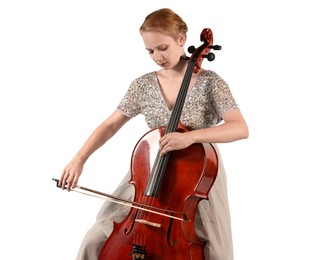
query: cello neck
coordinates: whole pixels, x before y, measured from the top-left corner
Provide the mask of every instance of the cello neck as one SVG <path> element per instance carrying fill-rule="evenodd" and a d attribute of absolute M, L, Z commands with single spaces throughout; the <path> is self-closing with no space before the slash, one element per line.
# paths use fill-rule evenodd
<path fill-rule="evenodd" d="M 188 90 L 192 76 L 194 70 L 195 64 L 195 62 L 189 60 L 188 64 L 180 89 L 178 93 L 177 99 L 167 126 L 166 129 L 165 134 L 172 133 L 170 132 L 174 132 L 177 130 L 180 119 L 184 104 L 188 91 Z"/>

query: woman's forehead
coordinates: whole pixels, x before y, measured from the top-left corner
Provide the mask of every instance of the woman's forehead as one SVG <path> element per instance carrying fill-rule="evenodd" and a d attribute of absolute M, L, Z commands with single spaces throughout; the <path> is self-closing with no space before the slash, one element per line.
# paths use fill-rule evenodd
<path fill-rule="evenodd" d="M 161 45 L 170 44 L 177 41 L 172 37 L 157 31 L 146 31 L 141 33 L 142 35 L 143 40 L 146 47 L 146 48 L 150 48 L 152 49 L 157 47 Z"/>

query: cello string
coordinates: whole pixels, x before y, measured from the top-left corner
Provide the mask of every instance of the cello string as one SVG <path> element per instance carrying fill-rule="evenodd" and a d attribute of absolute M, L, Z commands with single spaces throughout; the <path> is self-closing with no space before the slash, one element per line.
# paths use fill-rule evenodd
<path fill-rule="evenodd" d="M 189 61 L 185 75 L 182 82 L 181 87 L 176 100 L 175 107 L 174 107 L 166 129 L 164 134 L 170 133 L 176 131 L 180 120 L 181 115 L 184 104 L 188 91 L 195 65 L 195 61 Z M 153 169 L 150 173 L 154 176 L 150 176 L 148 186 L 149 184 L 149 192 L 151 192 L 149 195 L 153 194 L 155 197 L 158 193 L 165 174 L 165 172 L 169 158 L 170 153 L 166 154 L 165 156 L 161 157 L 158 151 L 154 165 Z M 142 200 L 143 204 L 153 205 L 154 199 L 152 196 L 145 196 Z M 150 215 L 150 212 L 141 212 L 138 216 L 142 219 L 148 219 Z"/>

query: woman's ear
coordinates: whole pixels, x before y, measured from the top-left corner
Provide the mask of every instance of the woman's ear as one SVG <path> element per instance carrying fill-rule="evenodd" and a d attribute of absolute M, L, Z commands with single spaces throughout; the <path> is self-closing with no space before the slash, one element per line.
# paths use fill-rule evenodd
<path fill-rule="evenodd" d="M 183 33 L 181 33 L 179 37 L 179 43 L 180 47 L 184 47 L 186 40 L 186 35 Z"/>

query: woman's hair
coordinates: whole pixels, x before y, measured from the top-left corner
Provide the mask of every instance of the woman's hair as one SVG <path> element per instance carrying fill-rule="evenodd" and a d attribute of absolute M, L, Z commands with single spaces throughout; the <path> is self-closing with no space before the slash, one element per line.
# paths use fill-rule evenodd
<path fill-rule="evenodd" d="M 174 38 L 177 38 L 181 33 L 185 35 L 185 38 L 188 28 L 186 24 L 180 16 L 172 11 L 172 10 L 167 8 L 163 8 L 155 11 L 148 15 L 145 19 L 139 30 L 140 30 L 140 33 L 147 31 L 156 31 Z"/>

